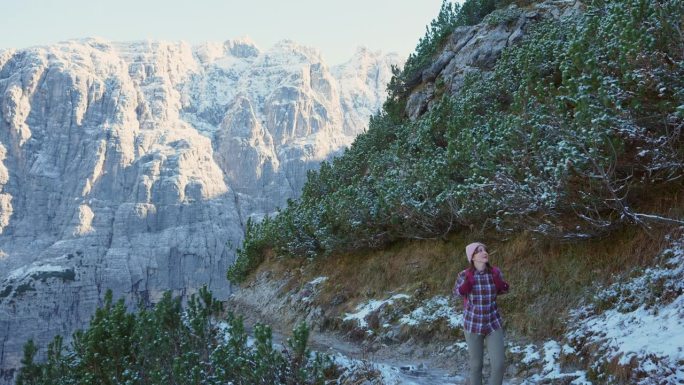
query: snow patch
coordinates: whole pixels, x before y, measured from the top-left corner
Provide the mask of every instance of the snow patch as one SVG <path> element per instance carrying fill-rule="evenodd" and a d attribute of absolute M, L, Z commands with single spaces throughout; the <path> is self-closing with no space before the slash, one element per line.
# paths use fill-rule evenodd
<path fill-rule="evenodd" d="M 448 298 L 444 296 L 436 296 L 429 300 L 424 305 L 417 308 L 409 314 L 405 315 L 400 319 L 399 323 L 411 326 L 415 326 L 419 324 L 432 323 L 440 319 L 446 319 L 449 324 L 452 328 L 459 328 L 462 324 L 462 313 L 457 313 L 449 303 Z"/>
<path fill-rule="evenodd" d="M 66 267 L 54 265 L 46 264 L 41 265 L 39 261 L 30 265 L 20 267 L 20 268 L 13 270 L 7 275 L 6 280 L 21 280 L 30 275 L 35 273 L 50 272 L 64 272 L 68 269 Z"/>
<path fill-rule="evenodd" d="M 541 359 L 538 351 L 536 350 L 534 345 L 530 344 L 523 348 L 518 346 L 514 346 L 509 349 L 510 352 L 517 354 L 521 354 L 524 356 L 521 360 L 522 363 L 528 365 Z"/>
<path fill-rule="evenodd" d="M 675 361 L 684 360 L 684 302 L 684 296 L 680 296 L 677 300 L 669 305 L 656 310 L 647 310 L 644 305 L 632 312 L 624 314 L 614 310 L 610 310 L 599 316 L 589 320 L 584 331 L 596 335 L 605 333 L 603 340 L 614 349 L 614 354 L 622 354 L 619 364 L 624 365 L 629 363 L 633 357 L 638 356 L 655 355 L 663 357 L 670 357 Z"/>
<path fill-rule="evenodd" d="M 411 297 L 404 294 L 397 294 L 385 300 L 371 300 L 364 304 L 359 304 L 356 308 L 356 313 L 346 313 L 343 319 L 345 321 L 353 320 L 357 320 L 359 326 L 367 329 L 368 325 L 365 319 L 369 314 L 378 309 L 382 306 L 386 304 L 391 305 L 397 300 L 402 299 L 407 299 Z"/>
<path fill-rule="evenodd" d="M 565 345 L 562 347 L 557 341 L 549 340 L 543 344 L 541 351 L 537 351 L 535 345 L 528 345 L 524 348 L 518 347 L 513 347 L 509 350 L 514 353 L 523 353 L 522 363 L 529 364 L 539 361 L 543 355 L 541 373 L 532 375 L 523 381 L 521 385 L 528 385 L 537 384 L 543 381 L 547 381 L 574 378 L 569 384 L 574 385 L 593 385 L 587 380 L 585 371 L 579 370 L 572 372 L 562 372 L 561 366 L 559 360 L 562 354 L 569 354 L 564 349 Z"/>
<path fill-rule="evenodd" d="M 325 276 L 321 276 L 316 278 L 310 282 L 309 283 L 310 285 L 315 286 L 319 285 L 320 283 L 324 282 L 329 278 Z"/>
<path fill-rule="evenodd" d="M 672 241 L 672 246 L 659 255 L 664 262 L 646 270 L 639 276 L 628 281 L 618 282 L 603 290 L 596 297 L 596 303 L 576 310 L 573 314 L 575 326 L 573 331 L 568 334 L 568 339 L 581 350 L 585 346 L 592 345 L 599 349 L 597 353 L 592 354 L 592 367 L 600 372 L 603 364 L 617 359 L 618 364 L 624 366 L 637 365 L 632 371 L 635 377 L 643 377 L 638 384 L 645 384 L 654 381 L 664 384 L 684 384 L 684 370 L 680 367 L 684 359 L 684 263 L 684 240 L 680 237 Z"/>

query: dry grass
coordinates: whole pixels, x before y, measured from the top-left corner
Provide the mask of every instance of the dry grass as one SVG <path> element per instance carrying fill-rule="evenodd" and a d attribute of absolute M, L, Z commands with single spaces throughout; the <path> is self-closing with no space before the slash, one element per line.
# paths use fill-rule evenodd
<path fill-rule="evenodd" d="M 634 267 L 647 265 L 665 246 L 663 238 L 667 231 L 663 228 L 659 230 L 651 230 L 650 235 L 641 228 L 626 228 L 603 239 L 563 244 L 532 240 L 529 236 L 523 235 L 511 243 L 512 249 L 506 242 L 500 245 L 502 254 L 507 256 L 500 264 L 513 288 L 510 294 L 499 301 L 501 308 L 513 330 L 521 334 L 534 338 L 546 338 L 559 335 L 564 329 L 564 320 L 569 310 L 577 305 L 581 299 L 592 295 L 598 284 L 610 283 L 614 276 Z M 520 244 L 526 244 L 526 248 L 521 249 Z"/>
<path fill-rule="evenodd" d="M 649 231 L 635 225 L 614 232 L 606 238 L 568 243 L 535 239 L 532 234 L 522 233 L 501 240 L 501 234 L 468 232 L 453 234 L 448 240 L 402 241 L 382 250 L 336 255 L 314 261 L 268 258 L 258 271 L 269 270 L 278 276 L 291 275 L 290 288 L 310 281 L 319 276 L 327 276 L 328 280 L 317 301 L 325 310 L 326 314 L 333 315 L 352 310 L 355 305 L 368 299 L 384 299 L 395 293 L 405 293 L 421 299 L 437 295 L 450 295 L 457 273 L 467 267 L 464 249 L 466 244 L 476 240 L 486 243 L 491 252 L 492 263 L 500 267 L 511 286 L 511 292 L 498 300 L 509 333 L 535 339 L 554 337 L 563 333 L 566 314 L 583 299 L 591 296 L 598 285 L 612 283 L 615 275 L 637 267 L 648 266 L 665 246 L 664 237 L 673 226 L 652 227 Z M 677 217 L 681 213 L 684 200 L 676 195 L 652 203 L 642 211 Z"/>

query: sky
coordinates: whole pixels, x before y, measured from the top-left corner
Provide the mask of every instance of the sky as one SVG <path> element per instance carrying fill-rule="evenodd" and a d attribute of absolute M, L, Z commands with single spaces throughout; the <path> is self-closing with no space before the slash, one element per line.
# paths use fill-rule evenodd
<path fill-rule="evenodd" d="M 262 49 L 267 49 L 281 39 L 289 39 L 301 44 L 319 49 L 329 64 L 339 64 L 350 58 L 358 46 L 362 45 L 371 49 L 398 53 L 406 57 L 413 51 L 420 37 L 424 35 L 426 25 L 437 16 L 442 0 L 222 0 L 22 0 L 0 0 L 0 48 L 23 48 L 39 45 L 47 45 L 74 38 L 99 37 L 112 41 L 163 40 L 178 41 L 183 40 L 195 44 L 207 41 L 217 42 L 248 36 Z"/>

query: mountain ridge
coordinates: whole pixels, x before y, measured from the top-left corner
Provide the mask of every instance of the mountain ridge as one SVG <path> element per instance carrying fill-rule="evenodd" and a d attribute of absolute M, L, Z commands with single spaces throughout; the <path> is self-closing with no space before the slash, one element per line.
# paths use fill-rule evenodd
<path fill-rule="evenodd" d="M 2 296 L 0 300 L 2 355 L 0 364 L 6 380 L 18 366 L 23 343 L 30 336 L 43 345 L 56 334 L 66 335 L 85 325 L 108 287 L 131 304 L 156 302 L 165 290 L 188 296 L 207 283 L 218 297 L 226 297 L 231 289 L 224 275 L 242 238 L 247 218 L 264 216 L 297 195 L 308 170 L 318 167 L 318 162 L 342 151 L 364 127 L 360 124 L 373 108 L 378 108 L 385 93 L 383 77 L 388 77 L 397 55 L 366 51 L 337 68 L 344 72 L 345 65 L 375 67 L 375 71 L 348 78 L 342 86 L 317 51 L 288 41 L 262 52 L 245 40 L 195 46 L 180 42 L 146 41 L 123 43 L 90 38 L 34 48 L 0 51 L 0 229 Z"/>

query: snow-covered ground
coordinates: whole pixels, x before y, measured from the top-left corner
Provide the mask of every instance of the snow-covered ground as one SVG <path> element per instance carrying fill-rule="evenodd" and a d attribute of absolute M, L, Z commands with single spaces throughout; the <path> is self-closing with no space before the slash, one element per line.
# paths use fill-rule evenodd
<path fill-rule="evenodd" d="M 562 354 L 574 354 L 574 349 L 568 345 L 561 346 L 559 342 L 552 340 L 547 340 L 540 349 L 531 344 L 524 347 L 516 346 L 509 347 L 509 352 L 513 353 L 514 357 L 508 357 L 516 359 L 519 364 L 530 366 L 540 366 L 539 373 L 533 374 L 527 378 L 522 379 L 521 385 L 530 385 L 557 380 L 566 379 L 570 385 L 591 385 L 592 383 L 588 381 L 586 372 L 582 370 L 569 371 L 564 371 L 561 366 L 560 359 Z"/>
<path fill-rule="evenodd" d="M 594 288 L 596 295 L 571 313 L 567 321 L 566 333 L 549 340 L 522 343 L 507 338 L 507 360 L 509 367 L 505 375 L 504 385 L 561 384 L 583 385 L 598 384 L 684 384 L 684 242 L 683 229 L 668 239 L 669 247 L 654 258 L 651 268 L 630 271 L 614 279 L 614 284 Z M 423 299 L 407 294 L 392 293 L 383 297 L 370 299 L 357 305 L 353 311 L 339 315 L 351 336 L 363 334 L 362 343 L 341 334 L 329 333 L 312 333 L 312 349 L 331 355 L 351 382 L 370 385 L 393 384 L 442 384 L 463 383 L 467 374 L 467 347 L 460 334 L 462 315 L 460 301 L 441 296 Z M 300 303 L 309 303 L 328 282 L 326 277 L 318 277 L 303 285 L 293 296 Z M 433 337 L 435 329 L 448 338 L 438 342 L 430 337 L 425 342 L 418 337 L 422 332 Z M 432 356 L 425 355 L 429 348 Z"/>
<path fill-rule="evenodd" d="M 594 382 L 604 383 L 657 384 L 684 384 L 684 241 L 682 228 L 667 239 L 671 245 L 656 257 L 652 267 L 629 272 L 615 279 L 615 284 L 597 288 L 597 293 L 590 303 L 574 310 L 567 322 L 567 334 L 540 344 L 508 347 L 510 363 L 524 369 L 527 377 L 514 379 L 513 383 L 526 385 L 561 382 L 574 385 L 588 385 Z M 358 305 L 355 312 L 346 314 L 342 319 L 357 322 L 359 327 L 366 330 L 369 335 L 373 333 L 367 321 L 374 312 L 383 320 L 380 333 L 395 326 L 418 328 L 446 320 L 449 328 L 460 329 L 462 315 L 446 297 L 438 296 L 425 301 L 418 301 L 407 295 L 400 294 L 384 299 L 375 299 Z M 376 369 L 387 384 L 409 383 L 397 368 L 375 365 Z M 458 348 L 465 350 L 465 343 Z"/>
<path fill-rule="evenodd" d="M 353 313 L 346 313 L 343 319 L 345 321 L 356 320 L 361 328 L 367 328 L 368 326 L 366 319 L 371 313 L 379 309 L 384 305 L 392 305 L 395 301 L 405 299 L 409 299 L 410 297 L 404 294 L 397 294 L 385 300 L 371 300 L 365 303 L 360 304 L 356 307 L 356 311 Z"/>
<path fill-rule="evenodd" d="M 354 381 L 353 383 L 361 383 L 371 385 L 431 385 L 435 384 L 444 385 L 451 385 L 462 384 L 465 379 L 461 376 L 451 375 L 443 371 L 419 365 L 396 365 L 385 363 L 371 362 L 364 360 L 353 359 L 341 354 L 332 355 L 333 362 L 344 371 L 340 378 L 340 382 L 347 383 Z"/>
<path fill-rule="evenodd" d="M 637 271 L 602 290 L 596 296 L 593 303 L 576 310 L 570 323 L 569 343 L 577 350 L 601 381 L 614 382 L 613 373 L 618 369 L 626 378 L 620 378 L 635 384 L 684 384 L 684 238 L 680 235 L 684 229 L 680 228 L 676 236 L 670 236 L 670 246 L 655 259 L 657 263 L 642 272 Z"/>
<path fill-rule="evenodd" d="M 638 385 L 655 384 L 672 385 L 684 383 L 684 240 L 681 235 L 669 237 L 670 246 L 655 258 L 656 264 L 642 271 L 636 270 L 616 278 L 616 283 L 602 288 L 597 288 L 597 293 L 590 303 L 573 311 L 567 325 L 567 332 L 562 341 L 547 340 L 542 346 L 531 345 L 510 347 L 509 351 L 517 364 L 531 368 L 538 372 L 524 379 L 521 384 L 529 385 L 563 379 L 574 385 L 592 384 L 592 380 L 602 383 L 626 383 Z M 577 370 L 577 365 L 588 370 Z"/>
<path fill-rule="evenodd" d="M 455 311 L 453 306 L 449 304 L 448 298 L 444 296 L 437 296 L 425 302 L 422 306 L 418 307 L 410 313 L 405 315 L 400 319 L 400 323 L 413 326 L 423 323 L 430 323 L 440 319 L 446 319 L 451 327 L 455 329 L 462 325 L 462 313 Z"/>
<path fill-rule="evenodd" d="M 445 320 L 451 329 L 455 329 L 460 327 L 462 323 L 462 313 L 455 311 L 453 305 L 449 303 L 449 299 L 444 296 L 436 296 L 420 303 L 407 294 L 396 294 L 386 299 L 380 300 L 373 299 L 358 305 L 355 312 L 351 313 L 346 313 L 342 320 L 346 321 L 355 320 L 360 328 L 368 328 L 369 326 L 366 320 L 368 316 L 377 311 L 383 312 L 388 306 L 400 301 L 405 305 L 401 309 L 397 309 L 400 313 L 390 318 L 398 318 L 397 325 L 406 325 L 410 327 L 418 327 L 422 325 L 433 323 L 440 320 Z M 386 324 L 381 325 L 386 328 L 394 325 Z M 409 309 L 404 313 L 400 311 Z"/>

